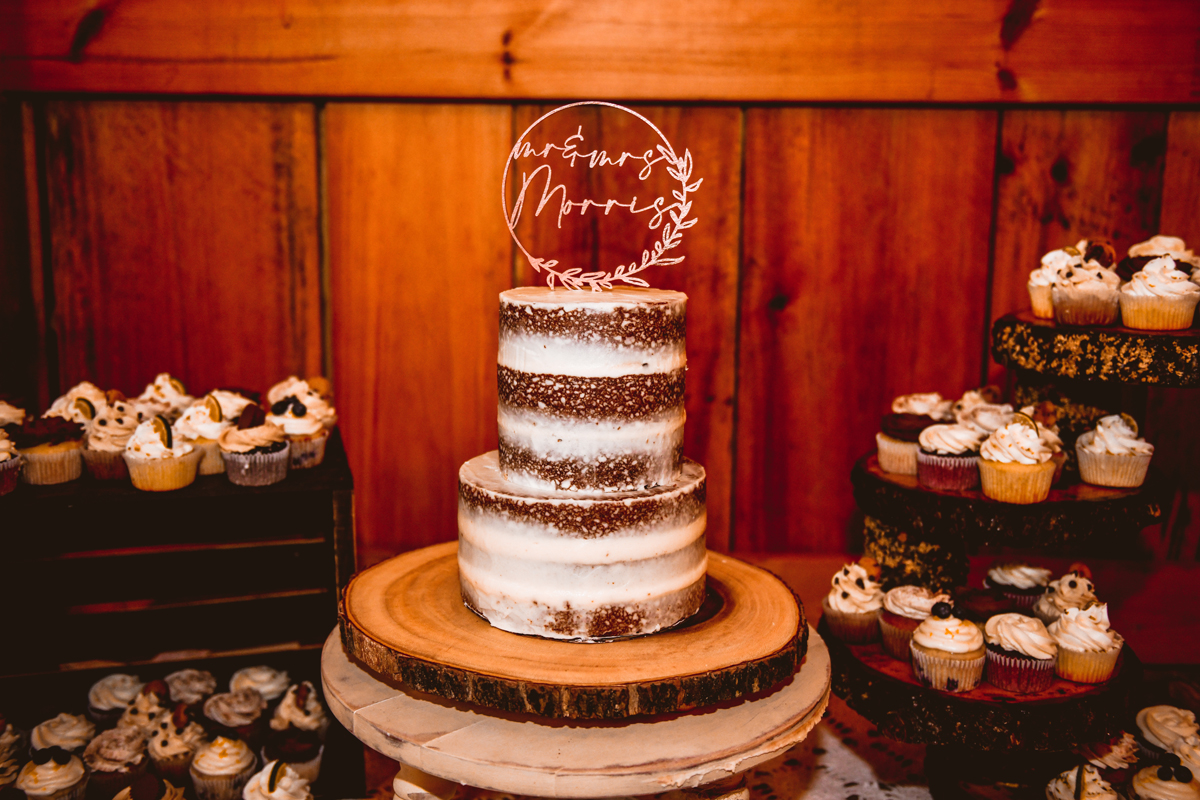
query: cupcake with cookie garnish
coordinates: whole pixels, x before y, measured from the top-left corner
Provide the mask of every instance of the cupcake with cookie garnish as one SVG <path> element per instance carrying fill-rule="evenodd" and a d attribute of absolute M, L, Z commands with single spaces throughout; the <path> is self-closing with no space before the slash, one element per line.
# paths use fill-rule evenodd
<path fill-rule="evenodd" d="M 229 480 L 234 484 L 248 486 L 261 486 L 274 484 L 286 478 L 290 460 L 288 443 L 282 428 L 267 421 L 265 411 L 256 405 L 247 405 L 241 414 L 236 425 L 224 431 L 218 440 Z"/>
<path fill-rule="evenodd" d="M 15 444 L 4 430 L 0 429 L 0 496 L 10 493 L 16 488 L 22 463 L 20 454 L 17 450 Z"/>
<path fill-rule="evenodd" d="M 199 451 L 179 437 L 170 421 L 164 415 L 157 415 L 139 424 L 126 444 L 124 456 L 134 488 L 145 491 L 170 491 L 184 488 L 194 482 L 200 457 Z"/>
<path fill-rule="evenodd" d="M 1095 767 L 1089 764 L 1081 764 L 1065 771 L 1050 781 L 1045 792 L 1047 800 L 1120 800 L 1120 796 L 1108 781 L 1103 778 Z"/>
<path fill-rule="evenodd" d="M 883 604 L 883 593 L 879 585 L 862 565 L 857 563 L 845 565 L 831 580 L 831 590 L 822 600 L 823 614 L 832 635 L 846 643 L 863 644 L 878 640 L 880 635 L 879 614 Z"/>
<path fill-rule="evenodd" d="M 986 651 L 983 634 L 975 624 L 959 618 L 950 603 L 939 603 L 934 605 L 930 616 L 918 625 L 910 642 L 910 650 L 914 675 L 923 685 L 940 691 L 963 692 L 973 690 L 982 679 L 986 657 Z"/>
<path fill-rule="evenodd" d="M 985 436 L 977 430 L 957 424 L 937 424 L 925 428 L 918 436 L 919 449 L 917 455 L 917 477 L 920 484 L 932 489 L 950 491 L 963 491 L 979 485 L 979 448 Z"/>
<path fill-rule="evenodd" d="M 19 430 L 10 430 L 10 437 L 22 460 L 20 475 L 21 482 L 32 485 L 54 485 L 78 479 L 82 475 L 83 463 L 81 454 L 84 429 L 82 425 L 60 417 L 27 419 Z"/>
<path fill-rule="evenodd" d="M 185 786 L 194 753 L 207 742 L 206 730 L 190 717 L 186 705 L 179 703 L 170 714 L 159 720 L 157 726 L 149 735 L 148 752 L 155 770 L 162 777 L 181 787 Z"/>
<path fill-rule="evenodd" d="M 276 709 L 270 723 L 271 732 L 262 753 L 265 761 L 281 760 L 288 763 L 303 777 L 311 783 L 317 781 L 324 747 L 323 743 L 329 724 L 329 719 L 311 682 L 306 681 L 289 687 Z"/>
<path fill-rule="evenodd" d="M 1059 677 L 1077 683 L 1094 684 L 1106 682 L 1114 674 L 1124 641 L 1120 634 L 1110 629 L 1107 604 L 1097 604 L 1084 609 L 1070 608 L 1057 620 L 1049 626 L 1048 630 L 1058 646 L 1055 670 Z"/>
<path fill-rule="evenodd" d="M 1116 323 L 1119 315 L 1119 293 L 1120 279 L 1115 271 L 1109 268 L 1113 265 L 1107 251 L 1101 251 L 1098 258 L 1088 258 L 1086 254 L 1081 265 L 1067 265 L 1058 270 L 1051 288 L 1051 294 L 1055 320 L 1060 324 L 1078 326 L 1090 325 L 1097 326 L 1112 325 Z"/>
<path fill-rule="evenodd" d="M 919 436 L 924 429 L 940 422 L 948 422 L 953 420 L 953 401 L 943 399 L 939 392 L 902 395 L 893 400 L 890 413 L 884 416 L 881 423 L 881 432 L 876 434 L 878 464 L 882 471 L 895 474 L 917 475 L 917 455 L 920 448 Z"/>
<path fill-rule="evenodd" d="M 270 412 L 267 419 L 284 430 L 290 449 L 290 469 L 302 469 L 318 466 L 323 460 L 326 443 L 337 418 L 336 410 L 320 392 L 305 381 L 293 376 L 269 389 L 267 396 Z"/>
<path fill-rule="evenodd" d="M 950 602 L 950 595 L 945 593 L 936 594 L 923 587 L 907 585 L 895 587 L 887 592 L 884 596 L 879 622 L 884 650 L 899 660 L 907 661 L 911 658 L 909 646 L 913 633 L 922 621 L 930 616 L 933 606 L 937 604 Z"/>
<path fill-rule="evenodd" d="M 59 417 L 85 426 L 95 414 L 97 410 L 102 409 L 107 403 L 106 393 L 93 383 L 85 381 L 74 386 L 63 395 L 55 399 L 48 410 L 43 413 L 42 418 Z"/>
<path fill-rule="evenodd" d="M 15 784 L 31 800 L 81 800 L 89 783 L 89 776 L 80 757 L 57 747 L 33 751 L 30 761 L 19 771 Z"/>
<path fill-rule="evenodd" d="M 233 427 L 236 417 L 230 418 L 225 417 L 222 404 L 214 394 L 210 393 L 199 399 L 185 409 L 175 425 L 176 431 L 202 453 L 198 470 L 200 475 L 209 475 L 220 474 L 226 470 L 218 442 L 220 435 L 226 430 Z"/>
<path fill-rule="evenodd" d="M 1023 562 L 1008 562 L 995 565 L 989 569 L 984 581 L 986 587 L 998 589 L 1020 608 L 1031 609 L 1037 601 L 1045 592 L 1050 581 L 1051 573 L 1048 569 L 1033 566 Z"/>
<path fill-rule="evenodd" d="M 250 778 L 243 790 L 243 800 L 311 800 L 310 780 L 298 771 L 295 766 L 280 760 L 275 760 L 268 763 L 257 773 Z"/>
<path fill-rule="evenodd" d="M 132 783 L 135 778 L 147 770 L 149 759 L 146 753 L 146 736 L 140 729 L 132 727 L 119 727 L 100 733 L 85 748 L 83 759 L 89 771 L 94 797 L 107 800 Z"/>
<path fill-rule="evenodd" d="M 1193 771 L 1182 764 L 1178 756 L 1166 754 L 1158 765 L 1145 767 L 1137 772 L 1133 777 L 1128 788 L 1130 800 L 1200 800 L 1200 784 L 1196 780 Z"/>
<path fill-rule="evenodd" d="M 102 407 L 97 408 L 88 425 L 82 454 L 90 476 L 100 480 L 119 480 L 127 478 L 129 474 L 124 458 L 124 451 L 139 423 L 134 406 L 117 391 L 109 391 L 108 402 Z"/>
<path fill-rule="evenodd" d="M 1173 751 L 1179 743 L 1198 738 L 1200 730 L 1193 711 L 1168 705 L 1156 705 L 1143 708 L 1136 715 L 1136 725 L 1138 730 L 1137 743 L 1143 754 L 1150 761 L 1157 762 L 1167 753 Z"/>
<path fill-rule="evenodd" d="M 165 372 L 157 375 L 153 382 L 149 383 L 134 402 L 140 421 L 147 421 L 155 416 L 162 415 L 172 422 L 178 418 L 187 407 L 193 403 L 194 399 L 187 391 L 182 382 Z"/>
<path fill-rule="evenodd" d="M 203 709 L 207 729 L 215 735 L 244 740 L 254 748 L 260 746 L 263 741 L 266 723 L 263 714 L 268 704 L 259 692 L 252 688 L 244 688 L 234 691 L 212 695 L 205 701 Z"/>
<path fill-rule="evenodd" d="M 1094 582 L 1081 571 L 1071 571 L 1056 580 L 1049 582 L 1041 596 L 1039 596 L 1033 606 L 1033 614 L 1045 624 L 1049 625 L 1056 621 L 1069 609 L 1084 609 L 1099 602 L 1095 592 Z"/>
<path fill-rule="evenodd" d="M 198 800 L 236 800 L 241 796 L 243 788 L 255 772 L 256 758 L 249 746 L 242 740 L 218 736 L 209 743 L 198 749 L 192 761 L 189 771 Z"/>
<path fill-rule="evenodd" d="M 1054 680 L 1057 645 L 1040 620 L 1018 613 L 1008 613 L 992 617 L 984 625 L 987 655 L 986 672 L 988 682 L 1000 689 L 1020 694 L 1040 692 L 1048 688 Z"/>
<path fill-rule="evenodd" d="M 102 727 L 111 727 L 121 718 L 125 710 L 135 699 L 144 685 L 137 676 L 120 673 L 115 673 L 106 676 L 93 684 L 89 689 L 87 713 L 89 718 Z"/>
<path fill-rule="evenodd" d="M 60 713 L 54 717 L 39 724 L 30 733 L 30 746 L 32 750 L 42 750 L 58 747 L 72 754 L 80 754 L 95 735 L 95 725 L 85 717 L 66 713 Z"/>
<path fill-rule="evenodd" d="M 1150 261 L 1126 283 L 1120 287 L 1119 299 L 1123 324 L 1127 327 L 1140 330 L 1159 331 L 1183 330 L 1191 326 L 1197 304 L 1200 300 L 1200 286 L 1190 280 L 1191 265 L 1163 255 Z"/>
<path fill-rule="evenodd" d="M 1103 416 L 1096 424 L 1096 428 L 1079 436 L 1075 448 L 1079 462 L 1080 476 L 1084 482 L 1096 485 L 1123 488 L 1139 487 L 1144 483 L 1155 447 L 1138 436 L 1138 426 L 1133 417 L 1127 414 Z"/>
<path fill-rule="evenodd" d="M 987 438 L 980 447 L 980 463 L 981 487 L 984 495 L 997 501 L 1016 504 L 1030 504 L 1044 501 L 1049 495 L 1055 470 L 1051 451 L 1041 437 L 1037 424 L 1028 416 L 1018 413 L 1011 422 L 998 429 Z"/>

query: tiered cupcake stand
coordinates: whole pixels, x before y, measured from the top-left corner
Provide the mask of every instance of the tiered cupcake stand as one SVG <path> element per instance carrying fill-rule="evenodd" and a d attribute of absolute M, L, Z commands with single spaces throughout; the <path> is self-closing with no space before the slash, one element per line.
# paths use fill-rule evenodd
<path fill-rule="evenodd" d="M 708 596 L 700 612 L 679 626 L 650 636 L 587 644 L 516 635 L 494 628 L 463 606 L 459 593 L 455 542 L 403 554 L 358 574 L 344 592 L 339 628 L 327 640 L 321 662 L 325 696 L 338 721 L 367 746 L 402 763 L 395 785 L 398 800 L 455 797 L 455 787 L 467 786 L 519 796 L 578 798 L 681 793 L 707 797 L 746 795 L 741 774 L 803 740 L 821 718 L 830 696 L 830 659 L 823 640 L 808 628 L 803 609 L 789 588 L 771 573 L 719 554 L 709 553 Z"/>
<path fill-rule="evenodd" d="M 1133 719 L 1129 700 L 1141 681 L 1142 665 L 1127 644 L 1112 680 L 1092 687 L 1058 679 L 1044 692 L 1021 696 L 984 683 L 971 692 L 953 694 L 926 689 L 916 681 L 908 664 L 889 657 L 878 644 L 848 647 L 829 636 L 834 692 L 892 739 L 929 745 L 925 771 L 935 796 L 946 798 L 991 793 L 1000 785 L 1008 796 L 1042 797 L 1047 779 L 1076 761 L 1070 750 L 1118 734 Z M 977 491 L 949 492 L 926 489 L 913 477 L 882 472 L 873 453 L 859 460 L 852 472 L 855 498 L 866 516 L 865 551 L 882 564 L 884 588 L 908 582 L 946 589 L 966 583 L 968 554 L 985 545 L 1081 555 L 1130 542 L 1144 528 L 1160 520 L 1170 497 L 1165 481 L 1153 468 L 1145 484 L 1137 489 L 1113 489 L 1080 483 L 1072 459 L 1065 477 L 1044 503 L 1028 506 L 997 503 Z M 1120 396 L 1124 385 L 1200 386 L 1200 330 L 1152 334 L 1120 328 L 1086 329 L 1058 328 L 1053 322 L 1018 313 L 998 319 L 993 331 L 993 351 L 998 362 L 1017 369 L 1016 405 L 1051 399 L 1068 409 L 1062 422 L 1064 446 L 1073 452 L 1075 437 L 1100 414 L 1101 403 Z"/>

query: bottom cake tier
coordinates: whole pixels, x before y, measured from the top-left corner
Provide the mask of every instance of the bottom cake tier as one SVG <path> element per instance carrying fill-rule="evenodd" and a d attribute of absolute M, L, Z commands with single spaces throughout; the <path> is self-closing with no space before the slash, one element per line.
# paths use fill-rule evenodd
<path fill-rule="evenodd" d="M 458 563 L 463 601 L 496 628 L 517 633 L 564 639 L 594 640 L 648 634 L 670 627 L 697 612 L 704 598 L 707 554 L 705 543 L 705 471 L 701 465 L 686 459 L 675 483 L 639 491 L 590 495 L 529 489 L 504 479 L 496 450 L 464 463 L 459 474 L 459 538 Z"/>

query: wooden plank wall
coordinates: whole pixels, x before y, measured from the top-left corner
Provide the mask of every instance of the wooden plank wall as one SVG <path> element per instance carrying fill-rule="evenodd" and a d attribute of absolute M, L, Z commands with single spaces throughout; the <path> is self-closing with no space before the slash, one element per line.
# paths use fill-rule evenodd
<path fill-rule="evenodd" d="M 533 278 L 516 257 L 498 203 L 499 178 L 511 143 L 547 106 L 500 103 L 251 102 L 114 99 L 32 99 L 0 104 L 0 199 L 5 323 L 10 330 L 0 391 L 21 392 L 41 406 L 58 388 L 86 378 L 131 391 L 164 368 L 199 390 L 223 383 L 260 388 L 291 372 L 311 374 L 331 367 L 357 487 L 357 523 L 363 562 L 455 535 L 455 475 L 461 461 L 494 446 L 496 293 Z M 696 196 L 698 224 L 684 242 L 688 261 L 650 276 L 655 284 L 690 292 L 687 454 L 709 466 L 711 546 L 742 551 L 835 551 L 845 547 L 855 513 L 847 474 L 854 458 L 871 447 L 878 417 L 896 393 L 934 389 L 954 394 L 997 375 L 986 355 L 986 331 L 993 317 L 1025 304 L 1024 277 L 1042 252 L 1089 234 L 1112 236 L 1121 248 L 1161 229 L 1200 245 L 1200 112 L 1147 110 L 702 106 L 672 104 L 641 107 L 679 147 L 689 147 L 704 185 Z M 1193 559 L 1200 537 L 1195 391 L 1151 391 L 1149 435 L 1160 444 L 1160 462 L 1193 490 L 1173 511 L 1174 549 L 1162 538 L 1159 554 Z M 599 258 L 620 246 L 620 237 L 564 236 L 541 224 L 520 230 L 546 249 L 577 246 Z M 615 145 L 624 133 L 618 124 L 603 133 Z M 50 343 L 47 358 L 30 358 L 40 342 Z"/>

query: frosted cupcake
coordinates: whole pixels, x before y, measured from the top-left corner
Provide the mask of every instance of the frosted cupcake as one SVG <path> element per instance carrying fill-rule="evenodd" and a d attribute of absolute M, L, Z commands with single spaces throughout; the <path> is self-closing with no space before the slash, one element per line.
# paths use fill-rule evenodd
<path fill-rule="evenodd" d="M 263 751 L 264 761 L 282 761 L 290 764 L 299 776 L 312 783 L 318 779 L 324 747 L 323 742 L 329 723 L 329 719 L 316 695 L 316 691 L 310 682 L 305 681 L 289 688 L 277 707 L 270 723 L 271 732 Z"/>
<path fill-rule="evenodd" d="M 278 733 L 296 730 L 316 733 L 323 741 L 329 726 L 329 719 L 312 683 L 307 680 L 288 688 L 274 712 L 269 724 L 271 729 Z"/>
<path fill-rule="evenodd" d="M 245 740 L 250 745 L 255 748 L 261 745 L 265 729 L 265 721 L 262 716 L 267 704 L 261 694 L 253 688 L 244 688 L 232 692 L 216 694 L 207 699 L 204 704 L 204 715 L 208 722 L 208 727 L 215 735 Z"/>
<path fill-rule="evenodd" d="M 1067 266 L 1057 271 L 1051 291 L 1055 320 L 1061 325 L 1111 325 L 1116 323 L 1119 313 L 1119 277 L 1115 272 L 1102 266 L 1095 261 L 1086 261 L 1082 266 Z"/>
<path fill-rule="evenodd" d="M 877 640 L 880 634 L 878 618 L 883 602 L 883 593 L 878 583 L 874 581 L 861 564 L 848 564 L 831 579 L 832 589 L 822 602 L 823 614 L 832 635 L 845 642 L 852 644 L 863 644 Z"/>
<path fill-rule="evenodd" d="M 1157 705 L 1141 709 L 1135 717 L 1139 735 L 1137 742 L 1148 759 L 1157 761 L 1165 754 L 1175 749 L 1180 743 L 1197 738 L 1200 730 L 1193 712 L 1168 705 Z"/>
<path fill-rule="evenodd" d="M 101 726 L 109 726 L 115 724 L 121 717 L 126 709 L 134 700 L 144 685 L 137 676 L 118 673 L 109 675 L 99 680 L 89 689 L 87 715 Z"/>
<path fill-rule="evenodd" d="M 187 407 L 193 403 L 194 398 L 188 394 L 182 382 L 165 372 L 157 375 L 152 383 L 148 384 L 134 402 L 140 421 L 146 421 L 160 414 L 172 421 L 178 418 Z"/>
<path fill-rule="evenodd" d="M 975 429 L 959 424 L 950 425 L 939 424 L 926 427 L 918 436 L 917 470 L 918 482 L 929 488 L 950 491 L 963 491 L 979 485 L 979 448 L 986 436 Z"/>
<path fill-rule="evenodd" d="M 319 391 L 306 382 L 293 376 L 268 390 L 267 399 L 270 410 L 267 420 L 283 429 L 290 447 L 291 469 L 302 469 L 316 466 L 323 462 L 326 443 L 337 418 L 336 410 Z"/>
<path fill-rule="evenodd" d="M 159 700 L 166 701 L 168 689 L 163 681 L 153 681 L 143 686 L 133 700 L 125 710 L 117 724 L 118 728 L 135 728 L 149 738 L 157 731 L 161 722 L 170 717 L 171 713 Z"/>
<path fill-rule="evenodd" d="M 1130 783 L 1129 794 L 1131 800 L 1200 800 L 1200 787 L 1192 771 L 1180 763 L 1178 757 L 1168 754 L 1161 765 L 1142 768 L 1136 773 Z"/>
<path fill-rule="evenodd" d="M 909 643 L 914 632 L 921 622 L 930 616 L 933 606 L 939 603 L 950 603 L 950 596 L 945 593 L 935 594 L 923 587 L 913 586 L 898 586 L 885 593 L 879 621 L 884 649 L 895 658 L 905 661 L 910 659 Z"/>
<path fill-rule="evenodd" d="M 1056 621 L 1069 609 L 1084 609 L 1099 602 L 1094 590 L 1094 583 L 1080 572 L 1069 572 L 1057 580 L 1049 582 L 1044 592 L 1033 605 L 1033 612 L 1044 624 L 1049 625 Z"/>
<path fill-rule="evenodd" d="M 1019 413 L 1024 414 L 1037 423 L 1039 435 L 1044 443 L 1051 451 L 1051 460 L 1055 465 L 1055 471 L 1052 481 L 1055 485 L 1061 479 L 1067 459 L 1057 422 L 1059 418 L 1060 410 L 1052 403 L 1045 401 L 1038 406 L 1028 405 L 1021 408 Z"/>
<path fill-rule="evenodd" d="M 46 418 L 58 417 L 84 426 L 99 411 L 107 404 L 107 397 L 105 392 L 92 383 L 85 381 L 74 386 L 68 392 L 54 400 L 50 407 L 42 416 Z M 80 398 L 86 402 L 80 403 Z"/>
<path fill-rule="evenodd" d="M 235 692 L 247 689 L 253 689 L 259 693 L 266 702 L 270 703 L 283 697 L 290 685 L 290 678 L 286 671 L 277 670 L 265 665 L 259 665 L 240 669 L 231 676 L 230 683 L 230 690 Z"/>
<path fill-rule="evenodd" d="M 240 740 L 218 736 L 210 743 L 202 747 L 196 752 L 189 770 L 198 800 L 237 800 L 241 795 L 243 788 L 255 772 L 256 758 L 246 743 Z"/>
<path fill-rule="evenodd" d="M 1010 562 L 996 565 L 990 568 L 984 581 L 986 587 L 999 589 L 1004 596 L 1012 601 L 1020 608 L 1031 608 L 1044 593 L 1050 581 L 1051 573 L 1048 569 L 1033 566 L 1020 562 Z"/>
<path fill-rule="evenodd" d="M 939 603 L 933 607 L 930 617 L 920 623 L 913 635 L 910 646 L 914 675 L 925 686 L 946 692 L 965 692 L 976 688 L 982 678 L 986 657 L 986 651 L 983 634 L 974 623 L 957 618 L 949 604 Z"/>
<path fill-rule="evenodd" d="M 56 747 L 73 754 L 81 753 L 95 735 L 95 725 L 84 717 L 61 712 L 53 718 L 42 722 L 30 732 L 30 746 L 32 750 L 41 750 Z"/>
<path fill-rule="evenodd" d="M 1036 423 L 1021 414 L 1017 419 L 993 432 L 980 447 L 980 466 L 981 484 L 984 495 L 997 501 L 1018 504 L 1040 503 L 1048 497 L 1055 471 L 1051 450 L 1041 438 Z"/>
<path fill-rule="evenodd" d="M 310 781 L 302 776 L 290 765 L 282 761 L 271 761 L 260 771 L 251 777 L 245 786 L 242 794 L 243 800 L 311 800 L 312 796 L 309 786 Z"/>
<path fill-rule="evenodd" d="M 956 413 L 956 424 L 969 428 L 978 432 L 986 438 L 998 429 L 1012 422 L 1013 418 L 1013 407 L 1009 404 L 1002 404 L 983 402 L 964 407 Z"/>
<path fill-rule="evenodd" d="M 1076 453 L 1079 460 L 1080 476 L 1084 482 L 1096 485 L 1129 488 L 1141 486 L 1145 479 L 1155 447 L 1139 437 L 1136 421 L 1127 414 L 1105 416 L 1098 420 L 1096 428 L 1079 436 L 1076 442 Z"/>
<path fill-rule="evenodd" d="M 182 437 L 199 451 L 201 455 L 198 471 L 200 475 L 220 474 L 226 470 L 218 443 L 221 433 L 233 426 L 236 418 L 230 419 L 224 416 L 222 405 L 217 398 L 210 394 L 199 399 L 185 409 L 175 424 L 175 429 Z"/>
<path fill-rule="evenodd" d="M 83 463 L 81 454 L 84 431 L 83 426 L 60 417 L 27 420 L 19 430 L 10 429 L 10 436 L 16 449 L 20 452 L 22 463 L 20 474 L 21 482 L 33 485 L 54 485 L 78 479 L 82 475 Z"/>
<path fill-rule="evenodd" d="M 1021 694 L 1045 691 L 1054 679 L 1057 646 L 1041 621 L 1018 613 L 995 615 L 987 621 L 984 628 L 987 653 L 986 673 L 988 682 L 1000 689 Z"/>
<path fill-rule="evenodd" d="M 937 423 L 953 421 L 953 403 L 935 392 L 904 395 L 894 398 L 890 413 L 884 417 L 881 424 L 882 431 L 876 434 L 879 467 L 885 472 L 896 474 L 917 475 L 917 454 L 919 450 L 919 434 L 926 428 Z"/>
<path fill-rule="evenodd" d="M 58 748 L 52 748 L 33 752 L 31 761 L 20 770 L 15 783 L 16 787 L 25 793 L 28 800 L 82 800 L 88 783 L 88 774 L 80 758 Z"/>
<path fill-rule="evenodd" d="M 164 680 L 167 685 L 170 699 L 173 703 L 180 703 L 192 708 L 199 708 L 205 699 L 215 693 L 217 686 L 217 681 L 211 672 L 189 668 L 177 671 L 167 675 Z"/>
<path fill-rule="evenodd" d="M 22 463 L 20 454 L 17 450 L 14 442 L 10 439 L 5 431 L 0 430 L 0 496 L 10 493 L 16 488 Z"/>
<path fill-rule="evenodd" d="M 184 786 L 192 760 L 196 751 L 206 743 L 207 736 L 203 727 L 189 718 L 185 705 L 179 704 L 170 715 L 160 720 L 156 728 L 151 732 L 148 747 L 148 751 L 155 770 L 159 775 L 178 786 Z"/>
<path fill-rule="evenodd" d="M 1106 603 L 1082 609 L 1069 609 L 1056 621 L 1049 626 L 1049 632 L 1058 646 L 1055 672 L 1061 677 L 1072 682 L 1089 684 L 1102 683 L 1110 679 L 1114 673 L 1123 644 L 1123 638 L 1110 628 Z"/>
<path fill-rule="evenodd" d="M 1110 782 L 1125 782 L 1129 771 L 1139 760 L 1137 743 L 1131 733 L 1124 732 L 1105 741 L 1078 747 L 1073 751 L 1098 770 L 1101 776 Z"/>
<path fill-rule="evenodd" d="M 115 397 L 102 408 L 97 410 L 95 416 L 88 425 L 83 452 L 83 458 L 92 477 L 102 480 L 117 480 L 127 478 L 129 473 L 124 458 L 124 451 L 139 422 L 133 405 L 126 400 Z"/>
<path fill-rule="evenodd" d="M 132 783 L 136 777 L 146 771 L 149 761 L 146 752 L 146 737 L 138 728 L 126 727 L 105 731 L 92 740 L 85 749 L 83 759 L 90 773 L 90 780 L 96 798 L 110 798 Z"/>
<path fill-rule="evenodd" d="M 1103 779 L 1095 766 L 1082 764 L 1065 771 L 1050 781 L 1046 788 L 1046 800 L 1119 800 L 1119 795 L 1107 781 Z"/>
<path fill-rule="evenodd" d="M 1143 269 L 1146 264 L 1155 259 L 1166 256 L 1184 263 L 1179 267 L 1186 271 L 1200 266 L 1200 260 L 1181 238 L 1171 236 L 1155 235 L 1148 240 L 1131 246 L 1126 257 L 1119 264 L 1116 269 L 1120 277 L 1127 281 L 1137 272 Z"/>
<path fill-rule="evenodd" d="M 200 453 L 177 434 L 169 420 L 164 415 L 158 415 L 139 424 L 127 443 L 124 456 L 134 487 L 146 491 L 171 491 L 190 485 L 196 478 Z"/>
<path fill-rule="evenodd" d="M 1062 248 L 1048 252 L 1042 258 L 1038 268 L 1030 272 L 1027 283 L 1033 313 L 1035 317 L 1051 320 L 1054 316 L 1051 288 L 1059 270 L 1068 267 L 1081 267 L 1083 263 L 1082 251 L 1077 246 Z"/>
<path fill-rule="evenodd" d="M 286 478 L 290 461 L 289 448 L 283 429 L 268 422 L 262 409 L 250 404 L 242 412 L 236 425 L 223 432 L 218 440 L 229 480 L 235 484 L 249 486 L 261 486 L 274 484 Z"/>
<path fill-rule="evenodd" d="M 1163 331 L 1182 330 L 1191 326 L 1196 306 L 1200 299 L 1200 286 L 1190 280 L 1191 266 L 1165 255 L 1150 261 L 1125 284 L 1120 289 L 1120 306 L 1123 323 L 1126 327 L 1142 330 Z"/>

